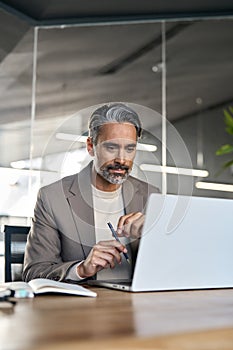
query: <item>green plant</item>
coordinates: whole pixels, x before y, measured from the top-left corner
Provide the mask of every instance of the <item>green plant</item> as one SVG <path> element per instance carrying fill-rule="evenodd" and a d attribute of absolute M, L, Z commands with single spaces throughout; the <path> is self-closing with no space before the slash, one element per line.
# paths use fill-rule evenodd
<path fill-rule="evenodd" d="M 226 127 L 226 132 L 233 137 L 233 107 L 229 105 L 228 109 L 225 109 L 223 110 L 224 114 L 224 120 Z M 224 144 L 216 151 L 216 155 L 223 155 L 233 153 L 233 144 Z M 229 160 L 231 161 L 228 161 L 224 164 L 223 165 L 221 171 L 222 171 L 231 166 L 232 164 L 233 166 L 233 159 Z"/>

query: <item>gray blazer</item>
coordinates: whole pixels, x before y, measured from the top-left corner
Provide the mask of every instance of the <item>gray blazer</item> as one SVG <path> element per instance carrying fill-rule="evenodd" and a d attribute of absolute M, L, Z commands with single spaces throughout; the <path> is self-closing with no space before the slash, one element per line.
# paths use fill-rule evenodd
<path fill-rule="evenodd" d="M 91 184 L 91 170 L 92 162 L 86 167 L 80 173 L 66 177 L 54 183 L 44 187 L 39 190 L 34 216 L 26 247 L 23 274 L 23 280 L 28 281 L 34 278 L 46 278 L 61 281 L 65 279 L 68 269 L 73 265 L 86 258 L 95 243 L 95 236 L 94 217 Z M 144 211 L 148 196 L 151 192 L 160 192 L 157 188 L 130 176 L 122 186 L 123 199 L 126 213 Z M 133 242 L 132 247 L 133 257 L 135 257 L 137 246 L 137 242 Z"/>

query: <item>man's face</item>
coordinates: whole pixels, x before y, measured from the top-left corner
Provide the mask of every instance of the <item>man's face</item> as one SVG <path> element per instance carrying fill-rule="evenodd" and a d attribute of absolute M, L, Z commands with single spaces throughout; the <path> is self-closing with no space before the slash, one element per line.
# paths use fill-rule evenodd
<path fill-rule="evenodd" d="M 88 152 L 94 157 L 94 164 L 96 172 L 105 180 L 112 184 L 122 184 L 127 178 L 132 169 L 133 163 L 135 156 L 136 150 L 137 136 L 135 127 L 131 124 L 127 123 L 109 123 L 103 125 L 100 130 L 97 141 L 97 145 L 89 144 Z"/>

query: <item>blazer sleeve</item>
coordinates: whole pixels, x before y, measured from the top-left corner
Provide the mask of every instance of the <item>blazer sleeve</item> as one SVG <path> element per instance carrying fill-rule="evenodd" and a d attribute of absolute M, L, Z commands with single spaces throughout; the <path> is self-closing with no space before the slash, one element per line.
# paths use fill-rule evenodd
<path fill-rule="evenodd" d="M 46 192 L 43 188 L 39 190 L 36 204 L 34 212 L 34 217 L 32 220 L 32 226 L 27 241 L 24 260 L 24 265 L 22 277 L 26 282 L 36 278 L 46 278 L 59 281 L 65 280 L 68 271 L 70 267 L 79 261 L 73 261 L 63 262 L 61 256 L 61 244 L 59 230 L 58 230 L 50 208 L 48 199 L 46 197 Z"/>

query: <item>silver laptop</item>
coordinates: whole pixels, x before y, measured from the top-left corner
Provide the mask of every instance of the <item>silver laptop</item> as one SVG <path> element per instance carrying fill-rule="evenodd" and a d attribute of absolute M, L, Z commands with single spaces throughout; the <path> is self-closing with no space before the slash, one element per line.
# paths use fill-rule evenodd
<path fill-rule="evenodd" d="M 233 200 L 199 197 L 152 194 L 149 199 L 146 211 L 146 216 L 132 280 L 131 282 L 117 281 L 89 281 L 89 285 L 94 285 L 134 292 L 195 289 L 218 288 L 233 287 Z"/>

